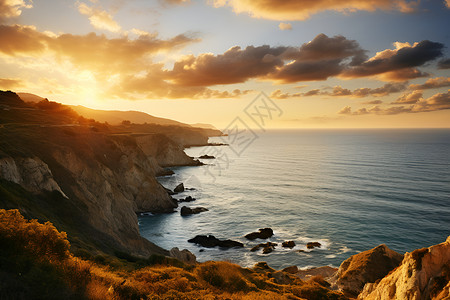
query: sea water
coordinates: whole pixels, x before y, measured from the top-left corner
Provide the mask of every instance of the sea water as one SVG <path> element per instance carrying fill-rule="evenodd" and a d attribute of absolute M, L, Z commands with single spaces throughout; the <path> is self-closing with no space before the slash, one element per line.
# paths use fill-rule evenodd
<path fill-rule="evenodd" d="M 180 216 L 179 209 L 176 213 L 148 215 L 139 218 L 141 235 L 165 249 L 176 247 L 188 249 L 196 255 L 199 261 L 216 260 L 227 260 L 248 267 L 260 261 L 267 261 L 274 269 L 295 265 L 301 268 L 326 265 L 337 266 L 349 256 L 384 243 L 390 248 L 401 253 L 443 242 L 450 233 L 450 129 L 384 129 L 380 130 L 294 130 L 261 132 L 251 144 L 237 155 L 231 146 L 201 147 L 185 149 L 188 155 L 197 157 L 208 152 L 216 154 L 216 159 L 204 159 L 205 166 L 173 168 L 175 175 L 157 178 L 166 187 L 172 189 L 181 182 L 190 189 L 173 197 L 180 199 L 189 196 L 196 198 L 194 202 L 179 204 L 194 207 L 206 207 L 209 211 L 186 217 Z M 205 248 L 187 242 L 191 237 L 210 234 L 220 239 L 230 239 L 242 242 L 246 247 L 229 249 Z M 267 240 L 248 241 L 243 235 L 267 227 L 274 229 L 274 236 Z M 279 243 L 271 254 L 250 251 L 251 247 L 267 241 Z M 281 247 L 281 242 L 293 240 L 297 245 L 292 249 Z M 307 249 L 307 242 L 320 242 L 321 248 Z M 220 142 L 220 138 L 213 138 L 213 142 Z"/>

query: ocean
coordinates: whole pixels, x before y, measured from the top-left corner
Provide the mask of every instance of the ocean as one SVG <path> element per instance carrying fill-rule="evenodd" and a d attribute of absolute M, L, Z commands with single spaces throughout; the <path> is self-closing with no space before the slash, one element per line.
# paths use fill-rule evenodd
<path fill-rule="evenodd" d="M 172 189 L 182 181 L 186 188 L 193 188 L 173 197 L 178 199 L 191 196 L 197 199 L 193 202 L 180 204 L 177 212 L 169 214 L 158 214 L 139 217 L 140 234 L 165 249 L 176 247 L 189 250 L 196 255 L 198 261 L 217 260 L 231 261 L 245 267 L 251 266 L 260 261 L 265 261 L 271 266 L 278 269 L 294 265 L 303 268 L 327 265 L 337 267 L 350 256 L 382 244 L 401 253 L 443 242 L 450 234 L 450 129 L 397 129 L 343 130 L 276 130 L 256 133 L 252 140 L 239 149 L 232 146 L 197 147 L 186 149 L 188 155 L 195 157 L 205 154 L 215 155 L 217 159 L 203 159 L 205 166 L 173 168 L 175 175 L 157 178 L 166 187 Z M 244 243 L 245 247 L 225 250 L 217 248 L 204 248 L 186 241 L 194 236 L 211 234 L 220 239 L 231 239 Z M 248 241 L 243 235 L 267 227 L 274 229 L 274 236 L 267 240 Z M 267 241 L 279 243 L 272 253 L 251 252 L 249 248 Z M 206 207 L 209 211 L 186 217 L 180 216 L 179 210 L 183 205 L 194 207 Z M 281 248 L 281 242 L 293 240 L 297 244 L 293 249 Z M 307 242 L 320 242 L 322 247 L 310 250 L 305 247 Z M 210 141 L 220 143 L 223 138 L 217 137 Z"/>

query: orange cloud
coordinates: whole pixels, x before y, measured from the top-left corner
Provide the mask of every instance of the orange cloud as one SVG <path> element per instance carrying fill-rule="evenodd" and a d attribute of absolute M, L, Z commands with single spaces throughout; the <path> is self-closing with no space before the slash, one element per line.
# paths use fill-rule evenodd
<path fill-rule="evenodd" d="M 20 79 L 1 78 L 0 79 L 0 88 L 5 90 L 9 90 L 21 87 L 23 86 L 23 81 Z"/>
<path fill-rule="evenodd" d="M 382 108 L 378 106 L 375 106 L 369 109 L 363 108 L 353 112 L 352 111 L 351 107 L 347 106 L 342 109 L 338 112 L 339 114 L 354 115 L 358 115 L 370 113 L 370 114 L 387 115 L 393 115 L 405 113 L 412 113 L 429 112 L 441 110 L 445 110 L 450 109 L 450 90 L 446 93 L 439 93 L 432 96 L 426 99 L 421 98 L 417 97 L 416 102 L 412 102 L 413 104 L 409 106 L 395 106 L 386 108 Z"/>
<path fill-rule="evenodd" d="M 5 25 L 0 25 L 0 53 L 12 56 L 23 55 L 29 55 L 39 53 L 46 49 L 47 45 L 46 43 L 51 39 L 42 33 L 38 32 L 35 27 L 29 26 L 25 26 L 15 25 L 11 26 Z"/>
<path fill-rule="evenodd" d="M 22 0 L 0 0 L 0 21 L 3 21 L 4 19 L 16 17 L 20 16 L 24 8 L 32 8 L 32 3 L 30 0 L 28 3 Z"/>
<path fill-rule="evenodd" d="M 106 30 L 113 32 L 118 32 L 121 30 L 121 26 L 115 21 L 113 19 L 112 15 L 105 11 L 97 8 L 91 7 L 81 1 L 78 5 L 78 11 L 82 14 L 88 16 L 91 24 L 93 26 L 97 29 Z"/>
<path fill-rule="evenodd" d="M 449 87 L 450 85 L 450 77 L 444 78 L 446 77 L 439 77 L 435 78 L 431 78 L 427 80 L 424 84 L 410 84 L 409 89 L 415 90 L 434 89 L 434 88 Z"/>
<path fill-rule="evenodd" d="M 312 15 L 320 12 L 330 10 L 342 12 L 353 12 L 358 10 L 369 11 L 374 11 L 378 9 L 385 10 L 395 10 L 403 12 L 410 12 L 414 11 L 420 1 L 392 0 L 373 0 L 369 1 L 359 0 L 342 0 L 338 1 L 330 0 L 305 0 L 301 1 L 295 0 L 284 0 L 281 2 L 277 0 L 213 0 L 214 7 L 228 6 L 232 8 L 235 13 L 248 13 L 251 17 L 275 20 L 304 20 L 308 18 Z"/>
<path fill-rule="evenodd" d="M 289 23 L 285 23 L 281 22 L 278 27 L 279 27 L 280 30 L 292 30 L 292 25 Z"/>
<path fill-rule="evenodd" d="M 343 96 L 355 97 L 358 98 L 370 96 L 378 96 L 376 97 L 386 96 L 392 93 L 396 93 L 404 90 L 408 87 L 406 83 L 387 83 L 381 87 L 375 88 L 359 88 L 352 91 L 348 89 L 344 88 L 340 86 L 335 86 L 331 92 L 324 90 L 316 89 L 303 93 L 284 93 L 279 89 L 271 93 L 271 98 L 278 99 L 284 99 L 302 97 L 314 96 L 319 95 L 332 96 L 336 97 Z M 380 104 L 378 103 L 368 103 L 371 104 Z"/>
<path fill-rule="evenodd" d="M 391 103 L 394 104 L 413 104 L 423 99 L 423 93 L 419 90 L 409 93 L 405 94 L 404 94 L 393 102 Z"/>

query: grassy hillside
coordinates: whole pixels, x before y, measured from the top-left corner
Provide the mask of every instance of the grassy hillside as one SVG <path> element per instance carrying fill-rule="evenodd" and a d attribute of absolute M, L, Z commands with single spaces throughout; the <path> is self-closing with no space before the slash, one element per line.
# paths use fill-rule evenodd
<path fill-rule="evenodd" d="M 192 267 L 170 258 L 154 255 L 146 259 L 133 257 L 125 254 L 117 255 L 122 258 L 107 256 L 93 256 L 81 253 L 76 256 L 71 253 L 66 233 L 58 231 L 50 222 L 42 224 L 35 220 L 27 220 L 16 210 L 0 210 L 0 299 L 346 299 L 343 295 L 329 290 L 322 286 L 322 280 L 316 277 L 306 283 L 287 273 L 277 272 L 263 263 L 251 269 L 243 268 L 227 262 L 206 262 Z"/>

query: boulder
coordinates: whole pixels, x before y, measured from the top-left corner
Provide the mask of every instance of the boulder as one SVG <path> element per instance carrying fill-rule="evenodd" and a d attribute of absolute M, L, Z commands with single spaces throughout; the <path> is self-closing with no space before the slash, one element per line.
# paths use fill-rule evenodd
<path fill-rule="evenodd" d="M 185 184 L 181 183 L 180 184 L 176 186 L 173 192 L 176 193 L 180 193 L 184 191 L 185 190 L 184 185 Z"/>
<path fill-rule="evenodd" d="M 166 191 L 170 196 L 175 195 L 175 193 L 169 189 L 165 188 L 164 188 Z"/>
<path fill-rule="evenodd" d="M 335 286 L 344 292 L 352 296 L 357 296 L 361 291 L 366 283 L 372 283 L 382 278 L 399 265 L 404 256 L 388 248 L 386 245 L 382 244 L 370 250 L 353 255 L 342 263 L 339 268 L 333 279 Z"/>
<path fill-rule="evenodd" d="M 317 247 L 318 248 L 322 247 L 320 246 L 322 245 L 318 242 L 308 242 L 306 245 L 307 249 L 313 249 Z"/>
<path fill-rule="evenodd" d="M 245 236 L 247 239 L 252 240 L 259 238 L 262 239 L 266 239 L 272 236 L 273 236 L 273 230 L 270 228 L 262 228 L 264 229 L 259 229 L 259 231 L 257 232 L 253 232 L 246 235 Z"/>
<path fill-rule="evenodd" d="M 275 247 L 275 246 L 279 245 L 276 243 L 269 242 L 265 243 L 262 243 L 257 245 L 252 248 L 251 249 L 250 251 L 254 252 L 259 250 L 259 249 L 263 248 L 263 254 L 271 253 Z"/>
<path fill-rule="evenodd" d="M 178 202 L 191 202 L 195 200 L 197 200 L 191 196 L 188 196 L 184 199 L 179 199 Z"/>
<path fill-rule="evenodd" d="M 450 235 L 446 242 L 426 248 L 416 250 L 410 253 L 405 254 L 400 266 L 379 281 L 372 283 L 367 283 L 364 287 L 363 291 L 359 294 L 358 299 L 364 299 L 368 300 L 379 299 L 403 299 L 407 300 L 438 299 L 450 299 Z"/>
<path fill-rule="evenodd" d="M 194 265 L 196 264 L 196 256 L 188 250 L 186 249 L 181 250 L 181 252 L 176 246 L 169 251 L 169 255 L 187 264 Z"/>
<path fill-rule="evenodd" d="M 190 208 L 190 207 L 183 206 L 180 211 L 181 216 L 186 216 L 194 214 L 198 214 L 202 212 L 208 211 L 209 210 L 203 207 Z"/>
<path fill-rule="evenodd" d="M 294 241 L 286 241 L 282 243 L 282 247 L 288 248 L 292 248 L 291 249 L 295 247 L 295 245 L 296 245 Z"/>
<path fill-rule="evenodd" d="M 212 248 L 218 246 L 222 248 L 244 247 L 245 246 L 241 243 L 236 241 L 230 240 L 220 240 L 215 237 L 212 235 L 197 235 L 197 236 L 193 238 L 188 240 L 188 242 L 197 244 L 207 248 Z"/>

